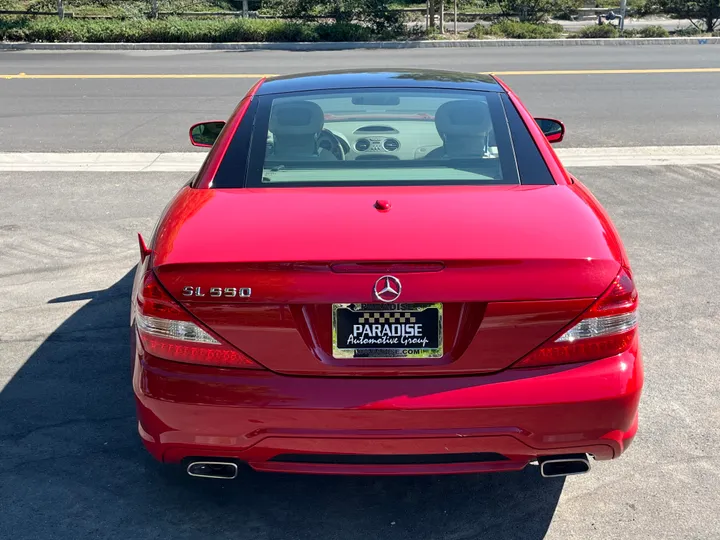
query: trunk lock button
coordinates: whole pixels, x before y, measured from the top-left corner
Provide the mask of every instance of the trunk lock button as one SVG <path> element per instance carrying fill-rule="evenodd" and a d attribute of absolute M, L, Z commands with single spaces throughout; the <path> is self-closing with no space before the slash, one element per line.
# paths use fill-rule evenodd
<path fill-rule="evenodd" d="M 391 206 L 391 205 L 390 201 L 386 200 L 377 200 L 374 205 L 374 206 L 378 211 L 382 212 L 386 212 L 390 210 Z"/>

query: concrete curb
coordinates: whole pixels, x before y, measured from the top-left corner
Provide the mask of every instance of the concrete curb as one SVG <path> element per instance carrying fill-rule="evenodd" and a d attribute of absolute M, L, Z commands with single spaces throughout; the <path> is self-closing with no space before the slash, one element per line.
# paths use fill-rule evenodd
<path fill-rule="evenodd" d="M 602 39 L 533 39 L 521 40 L 507 39 L 473 40 L 396 41 L 380 42 L 324 42 L 282 43 L 278 42 L 264 43 L 89 43 L 54 43 L 0 42 L 0 50 L 45 50 L 54 51 L 71 50 L 94 51 L 131 50 L 235 50 L 239 51 L 258 50 L 309 51 L 324 51 L 366 49 L 386 49 L 455 48 L 515 47 L 540 46 L 544 47 L 561 46 L 635 46 L 658 45 L 720 45 L 720 36 L 706 38 L 624 38 Z"/>
<path fill-rule="evenodd" d="M 197 172 L 206 156 L 206 152 L 194 151 L 192 152 L 108 152 L 84 153 L 76 152 L 36 153 L 0 152 L 0 172 L 183 172 Z M 720 164 L 720 146 L 652 146 L 642 147 L 557 148 L 557 153 L 566 167 L 618 167 L 715 165 Z"/>

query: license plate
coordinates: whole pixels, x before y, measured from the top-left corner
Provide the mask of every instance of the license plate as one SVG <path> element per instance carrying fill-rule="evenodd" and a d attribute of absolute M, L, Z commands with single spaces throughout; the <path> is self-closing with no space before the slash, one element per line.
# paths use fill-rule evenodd
<path fill-rule="evenodd" d="M 442 313 L 443 307 L 441 303 L 431 304 L 333 304 L 333 356 L 337 358 L 438 358 L 443 355 L 442 332 Z"/>

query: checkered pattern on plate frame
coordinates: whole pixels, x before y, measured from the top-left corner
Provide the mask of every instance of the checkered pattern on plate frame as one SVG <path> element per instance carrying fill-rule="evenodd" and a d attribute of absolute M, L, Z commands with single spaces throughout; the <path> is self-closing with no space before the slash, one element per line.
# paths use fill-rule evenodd
<path fill-rule="evenodd" d="M 395 323 L 415 323 L 417 318 L 410 313 L 396 312 L 391 312 L 389 313 L 367 313 L 361 316 L 358 321 L 360 324 L 364 323 L 368 324 L 373 323 L 386 323 L 390 324 Z"/>

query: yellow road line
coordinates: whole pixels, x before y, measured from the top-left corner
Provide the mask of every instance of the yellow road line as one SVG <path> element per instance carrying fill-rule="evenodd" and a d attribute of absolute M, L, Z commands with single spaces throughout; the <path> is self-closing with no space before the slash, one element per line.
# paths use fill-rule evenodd
<path fill-rule="evenodd" d="M 0 75 L 0 78 L 9 79 L 259 79 L 265 77 L 276 76 L 273 74 L 236 74 L 232 73 L 228 74 L 32 74 L 20 73 L 18 74 L 10 74 Z"/>
<path fill-rule="evenodd" d="M 202 74 L 60 74 L 35 74 L 20 73 L 16 74 L 0 74 L 0 79 L 257 79 L 275 76 L 274 74 L 226 73 Z M 720 73 L 720 67 L 716 68 L 672 68 L 650 69 L 604 69 L 582 70 L 546 70 L 524 71 L 493 71 L 488 73 L 503 76 L 542 76 L 565 75 L 616 75 L 625 74 L 665 74 Z"/>
<path fill-rule="evenodd" d="M 720 68 L 663 68 L 659 69 L 609 69 L 587 70 L 559 70 L 537 71 L 493 71 L 492 74 L 501 75 L 579 75 L 610 74 L 655 74 L 710 73 L 720 73 Z"/>

